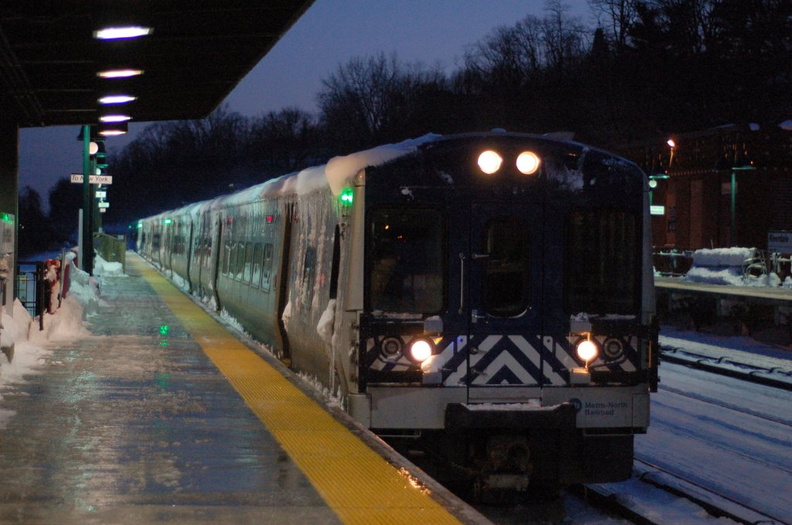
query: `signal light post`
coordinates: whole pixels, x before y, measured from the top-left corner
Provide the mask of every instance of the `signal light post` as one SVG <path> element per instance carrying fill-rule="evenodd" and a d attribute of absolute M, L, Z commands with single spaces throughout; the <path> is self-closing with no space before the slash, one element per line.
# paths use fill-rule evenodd
<path fill-rule="evenodd" d="M 91 169 L 91 154 L 90 150 L 91 142 L 91 125 L 83 125 L 81 135 L 83 146 L 83 186 L 82 241 L 82 250 L 80 264 L 82 269 L 90 275 L 92 274 L 94 257 L 93 256 L 93 229 L 92 220 L 93 200 L 90 181 Z"/>

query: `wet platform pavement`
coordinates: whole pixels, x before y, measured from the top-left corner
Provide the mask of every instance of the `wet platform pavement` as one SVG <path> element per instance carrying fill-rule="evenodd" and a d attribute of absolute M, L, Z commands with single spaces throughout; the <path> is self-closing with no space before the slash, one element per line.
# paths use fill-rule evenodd
<path fill-rule="evenodd" d="M 330 414 L 273 361 L 243 345 L 133 253 L 127 257 L 127 275 L 102 278 L 99 312 L 88 317 L 90 335 L 73 342 L 50 343 L 52 352 L 35 375 L 3 397 L 2 408 L 17 412 L 0 431 L 0 523 L 62 524 L 161 523 L 286 523 L 473 523 L 487 520 L 397 459 L 344 417 Z"/>

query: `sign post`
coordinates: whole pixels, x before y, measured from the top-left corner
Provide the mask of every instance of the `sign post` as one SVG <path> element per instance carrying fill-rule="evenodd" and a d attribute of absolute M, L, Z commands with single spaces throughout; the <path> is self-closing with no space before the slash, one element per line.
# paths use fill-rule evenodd
<path fill-rule="evenodd" d="M 82 269 L 90 275 L 92 275 L 93 267 L 93 246 L 92 223 L 92 213 L 93 200 L 91 194 L 90 176 L 91 170 L 90 148 L 91 138 L 91 125 L 84 125 L 82 131 L 83 153 L 83 222 L 82 237 L 83 239 L 82 258 L 79 262 Z"/>

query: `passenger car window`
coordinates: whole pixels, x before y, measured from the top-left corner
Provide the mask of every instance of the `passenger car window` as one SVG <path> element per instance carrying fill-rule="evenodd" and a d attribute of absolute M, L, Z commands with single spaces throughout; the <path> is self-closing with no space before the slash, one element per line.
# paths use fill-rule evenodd
<path fill-rule="evenodd" d="M 253 256 L 252 280 L 251 284 L 255 287 L 259 287 L 261 280 L 262 263 L 263 255 L 263 248 L 261 243 L 255 243 L 253 247 Z"/>
<path fill-rule="evenodd" d="M 262 291 L 269 292 L 271 288 L 271 281 L 273 261 L 273 245 L 270 243 L 264 245 L 263 254 L 261 285 Z"/>

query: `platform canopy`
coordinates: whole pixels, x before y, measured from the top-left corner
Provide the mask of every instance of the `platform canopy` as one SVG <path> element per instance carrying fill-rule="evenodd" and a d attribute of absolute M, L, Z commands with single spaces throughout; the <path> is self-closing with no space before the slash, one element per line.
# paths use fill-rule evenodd
<path fill-rule="evenodd" d="M 314 0 L 25 0 L 0 3 L 0 119 L 15 121 L 19 127 L 95 124 L 104 112 L 123 112 L 136 121 L 190 119 L 206 117 L 266 54 L 311 4 Z M 152 29 L 146 36 L 116 40 L 100 40 L 94 35 L 98 29 L 131 25 Z M 98 76 L 99 72 L 119 68 L 141 70 L 142 74 L 128 78 L 105 79 Z M 107 95 L 125 95 L 136 97 L 134 101 L 113 107 L 100 104 L 99 99 Z"/>

